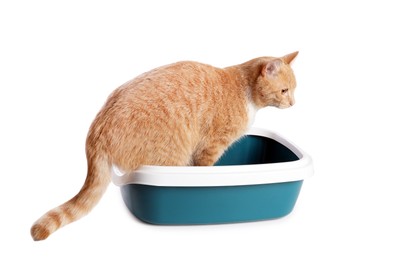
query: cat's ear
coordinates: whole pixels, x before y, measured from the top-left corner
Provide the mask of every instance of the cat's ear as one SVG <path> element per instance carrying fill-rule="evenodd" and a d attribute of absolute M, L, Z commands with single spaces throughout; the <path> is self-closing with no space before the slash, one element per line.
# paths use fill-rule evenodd
<path fill-rule="evenodd" d="M 279 71 L 282 64 L 282 60 L 278 59 L 275 59 L 268 61 L 264 64 L 263 65 L 261 72 L 261 74 L 263 77 L 268 76 L 272 76 L 276 75 Z"/>
<path fill-rule="evenodd" d="M 298 54 L 299 52 L 297 51 L 292 53 L 291 53 L 282 57 L 282 59 L 286 64 L 291 65 L 294 60 Z"/>

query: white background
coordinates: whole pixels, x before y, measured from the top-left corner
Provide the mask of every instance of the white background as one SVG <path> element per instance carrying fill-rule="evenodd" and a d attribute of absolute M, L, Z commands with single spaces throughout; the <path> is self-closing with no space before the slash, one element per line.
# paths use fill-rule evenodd
<path fill-rule="evenodd" d="M 1 180 L 0 197 L 0 259 L 7 259 L 164 259 L 362 259 L 399 259 L 400 210 L 399 121 L 399 66 L 400 50 L 399 30 L 400 18 L 396 1 L 209 1 L 137 1 L 133 3 L 117 1 L 0 1 L 0 139 Z M 255 125 L 274 130 L 287 137 L 311 155 L 314 161 L 315 175 L 305 181 L 294 211 L 288 216 L 279 220 L 227 225 L 167 227 L 143 224 L 130 215 L 123 204 L 118 188 L 111 184 L 99 205 L 85 218 L 58 231 L 44 242 L 32 242 L 29 231 L 31 224 L 46 211 L 72 197 L 80 188 L 86 176 L 85 139 L 89 125 L 111 91 L 129 79 L 154 67 L 181 60 L 195 60 L 221 67 L 237 64 L 259 56 L 280 56 L 299 49 L 300 53 L 293 66 L 298 82 L 295 106 L 287 110 L 268 108 L 258 112 Z"/>

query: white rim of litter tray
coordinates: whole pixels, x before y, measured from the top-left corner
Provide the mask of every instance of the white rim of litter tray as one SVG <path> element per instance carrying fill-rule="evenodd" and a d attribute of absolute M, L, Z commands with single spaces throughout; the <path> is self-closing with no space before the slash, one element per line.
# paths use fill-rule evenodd
<path fill-rule="evenodd" d="M 277 163 L 225 166 L 153 166 L 145 165 L 130 173 L 124 173 L 115 165 L 112 166 L 112 180 L 115 185 L 120 186 L 131 184 L 141 184 L 155 186 L 171 186 L 176 187 L 187 186 L 191 187 L 206 186 L 229 186 L 250 185 L 265 184 L 296 181 L 302 180 L 313 175 L 312 158 L 291 142 L 276 133 L 268 130 L 257 128 L 252 128 L 245 134 L 249 135 L 267 137 L 275 140 L 288 148 L 295 153 L 299 160 L 287 162 Z"/>

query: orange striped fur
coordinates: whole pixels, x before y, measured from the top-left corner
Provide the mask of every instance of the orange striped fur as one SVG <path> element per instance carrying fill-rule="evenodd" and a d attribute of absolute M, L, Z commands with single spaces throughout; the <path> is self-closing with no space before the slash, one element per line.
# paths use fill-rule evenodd
<path fill-rule="evenodd" d="M 86 150 L 88 169 L 86 181 L 77 195 L 65 203 L 49 211 L 35 222 L 31 229 L 31 234 L 34 240 L 42 240 L 61 227 L 76 220 L 85 215 L 97 204 L 110 182 L 110 166 L 115 165 L 125 172 L 134 171 L 142 165 L 194 165 L 213 165 L 228 146 L 243 135 L 252 122 L 256 111 L 267 106 L 286 108 L 294 104 L 293 94 L 296 84 L 290 64 L 297 55 L 296 52 L 280 58 L 266 57 L 257 58 L 242 64 L 222 69 L 195 62 L 180 62 L 157 68 L 141 75 L 118 88 L 112 93 L 90 127 L 86 143 Z"/>

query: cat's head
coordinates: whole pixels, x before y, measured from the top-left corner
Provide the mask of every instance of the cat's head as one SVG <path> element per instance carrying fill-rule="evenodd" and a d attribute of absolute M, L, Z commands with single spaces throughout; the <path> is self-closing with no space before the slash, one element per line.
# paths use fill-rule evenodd
<path fill-rule="evenodd" d="M 267 58 L 263 59 L 259 67 L 259 74 L 257 78 L 256 83 L 252 91 L 253 101 L 258 107 L 274 106 L 280 108 L 288 108 L 295 104 L 294 92 L 296 87 L 296 82 L 294 74 L 290 66 L 299 52 L 295 52 L 279 58 Z"/>

